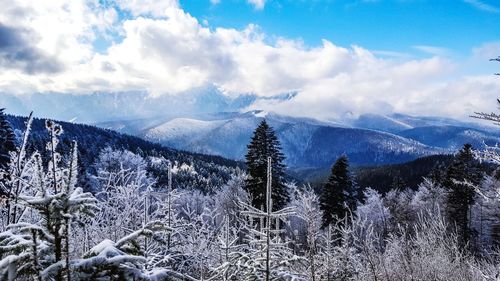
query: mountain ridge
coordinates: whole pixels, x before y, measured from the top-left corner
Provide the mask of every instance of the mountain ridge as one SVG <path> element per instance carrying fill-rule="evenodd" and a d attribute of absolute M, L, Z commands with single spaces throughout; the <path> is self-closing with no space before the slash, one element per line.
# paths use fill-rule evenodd
<path fill-rule="evenodd" d="M 220 155 L 231 159 L 242 160 L 253 131 L 262 120 L 266 119 L 275 130 L 281 142 L 286 158 L 286 164 L 292 168 L 319 167 L 330 166 L 340 155 L 347 154 L 354 165 L 374 165 L 395 164 L 413 160 L 423 156 L 452 153 L 465 143 L 470 142 L 480 148 L 486 143 L 490 145 L 500 141 L 500 133 L 483 130 L 481 126 L 470 126 L 466 123 L 451 119 L 427 117 L 419 118 L 400 114 L 388 116 L 372 114 L 363 115 L 356 119 L 339 122 L 324 121 L 303 117 L 292 117 L 259 110 L 238 113 L 232 112 L 214 113 L 209 116 L 197 115 L 199 117 L 165 118 L 155 126 L 143 126 L 127 127 L 127 123 L 120 123 L 120 129 L 149 140 L 180 149 L 208 154 Z M 98 125 L 113 129 L 117 123 L 108 122 Z M 394 126 L 389 124 L 398 124 L 397 131 Z"/>

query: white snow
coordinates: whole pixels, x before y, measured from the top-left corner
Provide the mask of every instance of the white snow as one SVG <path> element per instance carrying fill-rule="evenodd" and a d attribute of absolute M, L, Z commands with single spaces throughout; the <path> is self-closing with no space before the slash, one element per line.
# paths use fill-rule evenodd
<path fill-rule="evenodd" d="M 164 140 L 184 138 L 195 138 L 208 132 L 226 122 L 225 120 L 207 121 L 193 119 L 187 118 L 176 118 L 153 128 L 148 130 L 146 134 L 146 138 L 156 140 Z"/>
<path fill-rule="evenodd" d="M 258 112 L 254 112 L 254 116 L 264 118 L 270 113 L 266 111 L 256 111 Z"/>

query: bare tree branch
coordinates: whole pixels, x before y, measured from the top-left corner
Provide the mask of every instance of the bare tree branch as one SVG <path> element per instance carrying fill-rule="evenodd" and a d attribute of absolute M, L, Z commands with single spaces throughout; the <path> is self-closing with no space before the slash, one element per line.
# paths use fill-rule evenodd
<path fill-rule="evenodd" d="M 496 125 L 500 126 L 500 114 L 498 114 L 493 112 L 489 113 L 479 112 L 474 112 L 475 115 L 471 115 L 470 117 L 484 120 L 491 121 Z M 497 99 L 497 103 L 499 104 L 499 110 L 500 108 L 500 99 Z M 497 59 L 500 60 L 500 57 Z"/>

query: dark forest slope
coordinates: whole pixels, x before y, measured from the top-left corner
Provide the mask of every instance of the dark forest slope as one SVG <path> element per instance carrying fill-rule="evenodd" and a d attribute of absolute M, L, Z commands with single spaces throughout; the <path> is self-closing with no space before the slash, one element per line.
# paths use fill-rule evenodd
<path fill-rule="evenodd" d="M 153 156 L 191 165 L 195 168 L 197 175 L 185 175 L 174 178 L 174 184 L 181 184 L 185 187 L 196 187 L 203 190 L 209 190 L 215 186 L 219 186 L 228 180 L 237 168 L 243 168 L 242 163 L 217 156 L 212 156 L 176 150 L 135 137 L 109 130 L 87 125 L 56 121 L 63 126 L 64 132 L 61 137 L 59 148 L 63 155 L 68 155 L 69 150 L 72 140 L 78 141 L 80 174 L 81 184 L 88 189 L 87 176 L 94 173 L 93 166 L 101 150 L 107 147 L 111 147 L 117 149 L 126 149 L 145 157 Z M 45 127 L 45 119 L 34 118 L 28 146 L 28 152 L 36 150 L 41 152 L 43 157 L 46 155 L 45 144 L 49 139 Z M 8 115 L 7 117 L 15 131 L 19 140 L 25 128 L 26 117 Z"/>

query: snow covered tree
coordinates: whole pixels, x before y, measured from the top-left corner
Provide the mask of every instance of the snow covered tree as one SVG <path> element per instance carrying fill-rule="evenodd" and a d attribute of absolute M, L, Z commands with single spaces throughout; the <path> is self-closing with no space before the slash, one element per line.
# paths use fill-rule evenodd
<path fill-rule="evenodd" d="M 272 188 L 272 162 L 271 157 L 268 157 L 267 163 L 267 169 L 266 194 L 265 198 L 266 202 L 265 211 L 256 208 L 248 204 L 242 203 L 245 208 L 242 213 L 247 216 L 250 222 L 250 231 L 248 239 L 249 249 L 248 254 L 243 256 L 239 262 L 244 264 L 239 276 L 239 280 L 282 280 L 287 278 L 291 279 L 300 275 L 295 276 L 295 271 L 291 263 L 299 258 L 293 254 L 281 235 L 284 231 L 281 227 L 288 217 L 294 215 L 294 211 L 292 207 L 288 207 L 274 211 L 273 205 Z"/>
<path fill-rule="evenodd" d="M 471 117 L 475 118 L 480 119 L 491 121 L 496 125 L 500 125 L 500 116 L 498 113 L 490 112 L 492 113 L 479 112 L 475 112 L 475 115 Z M 500 99 L 497 99 L 497 102 L 500 106 Z"/>
<path fill-rule="evenodd" d="M 471 206 L 472 213 L 471 220 L 471 226 L 477 234 L 477 240 L 476 247 L 482 252 L 490 252 L 497 247 L 500 246 L 500 200 L 495 200 L 497 190 L 500 188 L 500 180 L 492 176 L 486 176 L 477 188 L 477 192 L 481 195 L 476 197 L 475 203 Z"/>
<path fill-rule="evenodd" d="M 384 204 L 382 195 L 378 192 L 368 187 L 364 192 L 364 203 L 359 205 L 357 209 L 357 217 L 368 222 L 374 229 L 378 233 L 387 234 L 388 230 L 388 222 L 391 218 L 391 214 L 388 208 Z"/>
<path fill-rule="evenodd" d="M 382 280 L 440 280 L 444 281 L 449 280 L 482 280 L 480 279 L 472 279 L 468 263 L 473 261 L 473 258 L 460 249 L 458 238 L 455 232 L 450 232 L 448 227 L 444 218 L 440 216 L 419 216 L 414 225 L 410 227 L 403 227 L 398 231 L 399 235 L 391 235 L 385 242 L 385 246 L 384 251 L 380 253 L 378 277 Z M 408 233 L 410 230 L 413 234 Z"/>
<path fill-rule="evenodd" d="M 399 227 L 403 225 L 409 226 L 414 224 L 415 217 L 415 213 L 412 207 L 411 202 L 413 198 L 413 191 L 408 189 L 404 190 L 397 190 L 393 189 L 388 192 L 385 196 L 384 200 L 384 204 L 392 215 L 388 221 L 388 226 L 390 230 L 395 230 Z"/>
<path fill-rule="evenodd" d="M 8 224 L 18 222 L 19 218 L 18 214 L 24 207 L 19 205 L 19 196 L 22 194 L 32 194 L 34 189 L 31 181 L 33 181 L 41 164 L 40 155 L 41 154 L 35 153 L 30 157 L 26 157 L 26 148 L 32 124 L 32 115 L 31 113 L 26 122 L 26 128 L 23 134 L 23 139 L 20 147 L 10 154 L 10 160 L 8 166 L 3 169 L 0 169 L 0 188 L 6 192 L 5 208 L 3 208 L 3 214 L 2 218 L 3 222 L 3 230 Z"/>
<path fill-rule="evenodd" d="M 321 240 L 322 241 L 319 253 L 319 264 L 318 271 L 320 278 L 319 280 L 331 281 L 336 280 L 356 280 L 357 272 L 362 265 L 359 256 L 359 249 L 355 248 L 353 244 L 354 227 L 355 217 L 349 215 L 342 219 L 342 222 L 338 221 L 335 223 L 327 226 Z"/>
<path fill-rule="evenodd" d="M 16 151 L 15 135 L 9 123 L 6 118 L 4 111 L 4 108 L 0 108 L 0 170 L 6 168 L 10 160 L 10 153 Z"/>
<path fill-rule="evenodd" d="M 327 226 L 336 220 L 340 220 L 345 217 L 349 210 L 353 211 L 356 205 L 356 185 L 350 172 L 348 160 L 346 156 L 341 156 L 332 167 L 330 176 L 327 183 L 324 186 L 320 199 L 321 209 L 323 212 L 323 227 Z"/>
<path fill-rule="evenodd" d="M 184 259 L 182 269 L 183 274 L 192 278 L 196 278 L 200 280 L 210 279 L 220 272 L 213 270 L 220 265 L 218 247 L 219 249 L 217 233 L 220 230 L 217 224 L 217 217 L 216 210 L 206 208 L 200 215 L 194 210 L 185 210 L 188 217 L 184 223 L 184 231 L 182 237 L 180 237 L 181 242 L 179 246 L 180 252 L 184 254 Z"/>
<path fill-rule="evenodd" d="M 101 190 L 96 195 L 100 202 L 100 211 L 93 223 L 99 227 L 92 228 L 98 231 L 91 236 L 92 244 L 105 239 L 117 240 L 124 236 L 131 230 L 140 228 L 144 224 L 146 212 L 144 208 L 147 200 L 148 194 L 154 184 L 154 180 L 147 175 L 146 164 L 145 160 L 140 156 L 129 151 L 115 150 L 108 148 L 102 151 L 95 166 L 97 170 L 97 175 L 95 178 L 98 184 L 97 190 Z"/>
<path fill-rule="evenodd" d="M 173 277 L 182 277 L 182 275 L 167 269 L 156 269 L 149 271 L 146 267 L 147 258 L 146 258 L 139 239 L 148 237 L 154 239 L 157 233 L 162 232 L 169 231 L 162 222 L 156 221 L 151 221 L 138 230 L 132 232 L 116 241 L 106 239 L 99 243 L 84 254 L 82 258 L 74 261 L 72 265 L 74 269 L 76 280 L 177 280 Z"/>
<path fill-rule="evenodd" d="M 485 280 L 489 281 L 498 280 L 500 273 L 500 269 L 498 262 L 500 255 L 499 251 L 500 241 L 500 229 L 498 216 L 500 212 L 500 172 L 499 168 L 500 162 L 500 148 L 497 145 L 493 146 L 488 146 L 482 151 L 475 151 L 475 156 L 478 161 L 496 165 L 496 169 L 493 174 L 486 176 L 480 186 L 475 186 L 471 185 L 475 190 L 478 196 L 472 208 L 476 210 L 471 223 L 478 234 L 478 247 L 482 255 L 482 260 L 476 261 L 468 261 L 471 267 L 474 280 Z"/>
<path fill-rule="evenodd" d="M 439 184 L 435 182 L 428 178 L 424 178 L 421 184 L 420 184 L 411 201 L 411 205 L 413 209 L 417 215 L 428 215 L 435 216 L 439 215 L 443 216 L 444 215 L 446 199 L 447 195 L 446 190 Z"/>
<path fill-rule="evenodd" d="M 319 261 L 320 241 L 322 237 L 321 224 L 322 212 L 319 207 L 319 198 L 311 187 L 307 186 L 302 190 L 296 189 L 294 193 L 294 197 L 290 205 L 295 209 L 295 215 L 291 217 L 298 217 L 304 224 L 303 229 L 300 231 L 304 233 L 305 239 L 304 248 L 307 261 L 307 266 L 306 270 L 308 278 L 307 279 L 312 281 L 319 280 Z"/>
<path fill-rule="evenodd" d="M 240 223 L 244 219 L 241 215 L 242 210 L 240 202 L 249 203 L 249 197 L 248 193 L 244 190 L 246 175 L 242 174 L 238 174 L 233 176 L 221 189 L 216 191 L 214 195 L 215 207 L 216 207 L 221 218 L 228 216 L 231 225 L 233 226 Z"/>
<path fill-rule="evenodd" d="M 465 144 L 463 148 L 457 154 L 452 164 L 448 167 L 445 180 L 443 182 L 444 187 L 448 190 L 448 194 L 447 198 L 446 207 L 447 216 L 452 226 L 456 228 L 460 243 L 464 246 L 468 243 L 470 236 L 470 206 L 474 203 L 475 193 L 473 186 L 478 185 L 483 177 L 473 153 L 471 144 Z"/>
<path fill-rule="evenodd" d="M 500 147 L 496 145 L 497 146 L 487 146 L 484 150 L 480 151 L 475 151 L 475 157 L 479 162 L 483 163 L 487 163 L 495 165 L 497 167 L 492 176 L 496 179 L 500 179 Z M 496 186 L 488 195 L 482 194 L 481 190 L 476 187 L 476 191 L 479 195 L 488 200 L 495 202 L 500 202 L 500 186 Z"/>
<path fill-rule="evenodd" d="M 281 151 L 280 143 L 274 131 L 264 119 L 256 129 L 249 145 L 247 153 L 245 157 L 248 174 L 245 187 L 251 196 L 253 207 L 260 208 L 266 205 L 266 180 L 267 160 L 269 156 L 272 160 L 272 181 L 273 189 L 272 198 L 274 211 L 283 208 L 289 200 L 288 192 L 284 183 L 284 171 L 285 167 L 283 163 L 284 159 L 284 155 Z"/>
<path fill-rule="evenodd" d="M 0 253 L 3 258 L 0 262 L 0 274 L 9 280 L 13 280 L 17 278 L 34 278 L 38 280 L 52 279 L 58 281 L 65 279 L 71 280 L 72 270 L 70 241 L 72 225 L 86 215 L 92 215 L 96 210 L 96 199 L 89 193 L 84 193 L 82 189 L 76 186 L 77 178 L 77 143 L 73 143 L 67 166 L 62 164 L 62 156 L 57 152 L 58 136 L 63 133 L 61 126 L 51 121 L 46 121 L 46 127 L 49 133 L 49 140 L 47 148 L 50 159 L 46 170 L 42 169 L 41 157 L 35 151 L 34 158 L 34 168 L 32 176 L 35 180 L 29 182 L 37 192 L 32 195 L 14 192 L 20 212 L 8 227 L 6 231 L 0 234 Z M 26 178 L 16 178 L 23 173 L 14 173 L 9 176 L 17 181 L 24 181 Z M 24 221 L 27 213 L 32 213 L 31 219 L 36 221 Z M 20 161 L 25 162 L 22 156 Z"/>

